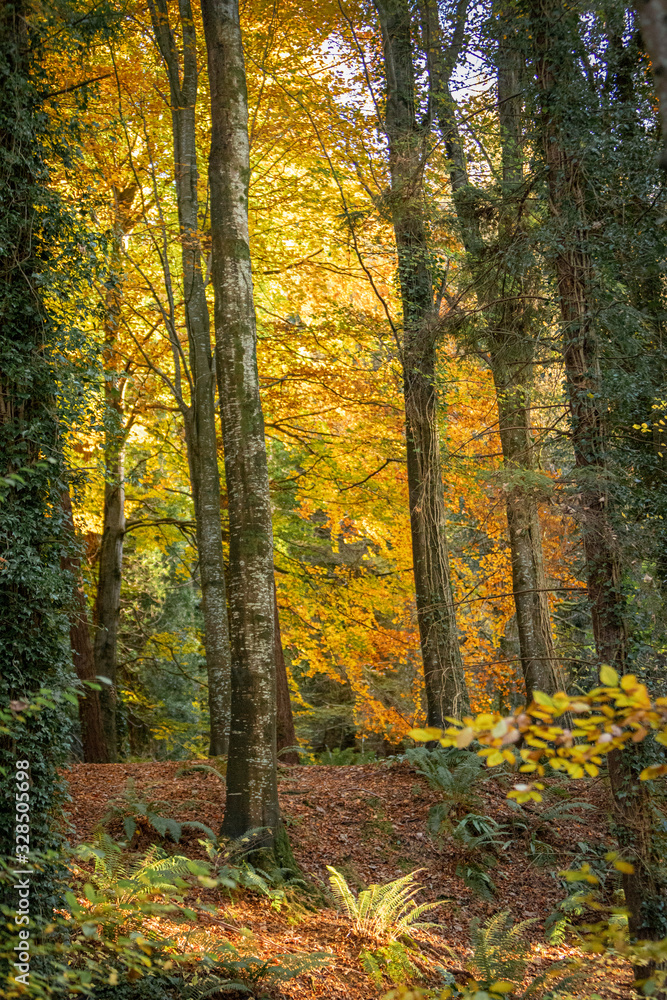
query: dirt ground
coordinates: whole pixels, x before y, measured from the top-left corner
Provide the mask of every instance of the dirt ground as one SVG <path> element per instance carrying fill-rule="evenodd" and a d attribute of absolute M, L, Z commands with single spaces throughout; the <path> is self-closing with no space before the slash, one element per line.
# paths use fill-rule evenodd
<path fill-rule="evenodd" d="M 480 899 L 456 873 L 457 866 L 470 860 L 470 853 L 449 835 L 437 841 L 427 833 L 428 809 L 442 799 L 406 761 L 355 766 L 306 766 L 283 768 L 279 789 L 281 806 L 296 860 L 307 877 L 325 890 L 328 886 L 327 864 L 339 869 L 354 889 L 389 881 L 419 868 L 420 901 L 441 900 L 441 905 L 428 916 L 437 924 L 424 941 L 425 953 L 456 973 L 463 969 L 469 950 L 469 923 L 474 916 L 483 921 L 496 912 L 508 909 L 515 920 L 533 920 L 525 935 L 531 940 L 532 975 L 556 960 L 579 959 L 586 963 L 585 979 L 571 996 L 608 1000 L 631 997 L 632 970 L 625 962 L 605 956 L 585 956 L 571 945 L 549 946 L 544 939 L 544 922 L 564 894 L 561 882 L 553 873 L 571 867 L 574 855 L 601 847 L 607 824 L 606 791 L 602 781 L 588 782 L 577 794 L 594 808 L 578 812 L 582 821 L 540 823 L 541 806 L 531 803 L 529 830 L 515 826 L 506 848 L 497 852 L 497 866 L 489 871 L 496 889 L 493 901 Z M 350 933 L 348 922 L 334 909 L 283 908 L 277 913 L 267 899 L 248 893 L 232 900 L 218 890 L 208 890 L 206 902 L 215 906 L 215 914 L 202 913 L 183 947 L 209 950 L 226 939 L 262 957 L 299 952 L 328 952 L 335 957 L 329 966 L 283 984 L 279 996 L 309 999 L 319 997 L 370 1000 L 384 994 L 391 984 L 379 989 L 360 968 L 359 954 L 365 944 Z M 163 813 L 179 821 L 197 820 L 217 831 L 222 820 L 225 787 L 218 777 L 200 770 L 179 776 L 180 762 L 99 765 L 78 763 L 66 772 L 70 790 L 70 841 L 79 843 L 91 840 L 112 799 L 133 778 L 137 792 L 151 800 L 164 800 Z M 515 817 L 501 782 L 490 780 L 481 785 L 479 812 L 508 825 Z M 187 831 L 176 850 L 192 857 L 203 857 L 200 831 Z M 110 831 L 121 834 L 119 821 Z"/>

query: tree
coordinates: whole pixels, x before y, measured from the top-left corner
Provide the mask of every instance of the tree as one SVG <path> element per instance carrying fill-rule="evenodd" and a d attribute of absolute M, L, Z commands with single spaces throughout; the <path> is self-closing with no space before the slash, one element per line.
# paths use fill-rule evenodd
<path fill-rule="evenodd" d="M 593 265 L 586 179 L 577 150 L 580 145 L 577 116 L 567 117 L 567 108 L 576 100 L 591 108 L 587 126 L 598 117 L 597 96 L 575 62 L 573 40 L 578 40 L 580 27 L 575 14 L 557 3 L 545 1 L 530 9 L 530 34 L 534 41 L 534 69 L 539 113 L 538 132 L 545 164 L 553 234 L 547 251 L 556 281 L 560 305 L 564 361 L 575 464 L 574 475 L 596 649 L 599 661 L 613 666 L 622 674 L 628 672 L 628 611 L 623 581 L 622 554 L 613 522 L 614 502 L 611 475 L 608 408 L 602 374 L 605 330 L 597 303 L 601 294 L 598 269 Z M 635 766 L 617 752 L 608 757 L 614 817 L 622 847 L 633 855 L 634 871 L 622 875 L 631 933 L 636 938 L 659 938 L 664 936 L 664 888 L 658 875 L 652 831 L 651 807 L 647 787 L 639 783 Z"/>
<path fill-rule="evenodd" d="M 1 700 L 16 713 L 11 736 L 0 735 L 0 765 L 4 779 L 15 773 L 18 760 L 28 760 L 31 780 L 31 841 L 43 851 L 55 848 L 62 842 L 57 820 L 65 792 L 57 770 L 65 763 L 73 730 L 62 691 L 76 683 L 69 651 L 69 618 L 73 598 L 69 575 L 61 573 L 61 558 L 71 539 L 61 500 L 68 484 L 63 455 L 63 436 L 78 411 L 90 358 L 85 349 L 88 286 L 95 273 L 95 242 L 78 213 L 73 213 L 52 186 L 52 174 L 71 161 L 76 148 L 76 123 L 63 114 L 57 104 L 47 106 L 49 89 L 45 65 L 50 32 L 34 7 L 21 3 L 0 5 L 0 197 L 3 205 L 0 262 L 0 456 L 3 468 L 0 483 L 0 602 Z M 3 780 L 0 816 L 0 856 L 15 859 L 15 781 Z M 49 910 L 57 888 L 53 866 L 41 874 L 41 889 L 33 915 Z M 71 40 L 71 9 L 59 9 L 56 32 L 65 53 Z M 42 688 L 50 689 L 52 697 L 40 713 L 21 715 L 21 710 Z M 90 24 L 79 24 L 80 52 L 90 37 Z M 71 358 L 77 348 L 87 357 L 81 368 Z"/>
<path fill-rule="evenodd" d="M 179 218 L 186 321 L 190 353 L 191 399 L 189 407 L 180 401 L 185 427 L 195 514 L 204 624 L 204 642 L 207 664 L 210 723 L 210 752 L 212 756 L 227 753 L 229 739 L 231 662 L 221 526 L 221 511 L 214 398 L 214 375 L 211 348 L 208 306 L 202 271 L 199 231 L 198 176 L 195 120 L 198 75 L 195 26 L 189 0 L 181 0 L 179 11 L 183 41 L 182 70 L 165 0 L 149 4 L 153 31 L 169 76 L 174 154 L 174 167 Z"/>
<path fill-rule="evenodd" d="M 390 205 L 398 259 L 398 272 L 403 310 L 403 333 L 401 352 L 406 420 L 406 443 L 414 575 L 429 724 L 439 726 L 447 715 L 459 715 L 466 710 L 468 703 L 451 588 L 437 413 L 438 409 L 436 383 L 437 347 L 441 322 L 435 310 L 423 205 L 422 173 L 427 133 L 418 125 L 412 50 L 410 6 L 402 0 L 379 0 L 375 4 L 381 24 L 387 94 L 385 124 L 389 151 L 391 186 Z"/>
<path fill-rule="evenodd" d="M 84 591 L 81 570 L 80 542 L 76 537 L 69 487 L 63 494 L 62 504 L 68 530 L 70 534 L 70 551 L 61 560 L 61 567 L 70 576 L 73 592 L 73 605 L 70 615 L 70 642 L 74 668 L 80 681 L 94 681 L 96 676 L 94 654 L 86 598 Z M 79 699 L 79 717 L 81 729 L 84 762 L 103 763 L 109 761 L 104 729 L 100 698 L 97 689 L 89 687 Z"/>
<path fill-rule="evenodd" d="M 256 332 L 248 222 L 249 152 L 245 68 L 237 0 L 202 0 L 211 97 L 211 144 L 209 174 L 211 198 L 212 272 L 215 295 L 215 350 L 229 508 L 230 544 L 230 628 L 232 663 L 231 718 L 224 834 L 235 838 L 258 826 L 267 830 L 266 846 L 272 846 L 279 824 L 276 771 L 276 681 L 272 522 L 263 422 L 257 367 Z"/>
<path fill-rule="evenodd" d="M 101 541 L 98 559 L 98 578 L 94 612 L 94 657 L 96 674 L 109 679 L 100 694 L 107 762 L 118 760 L 116 712 L 117 696 L 117 648 L 122 578 L 123 549 L 125 533 L 125 444 L 134 419 L 134 414 L 125 415 L 125 392 L 128 382 L 124 359 L 118 349 L 118 340 L 121 317 L 123 283 L 122 242 L 136 219 L 131 209 L 139 186 L 133 181 L 123 188 L 112 185 L 113 203 L 112 248 L 110 256 L 105 306 L 103 356 L 104 374 L 104 504 Z"/>
<path fill-rule="evenodd" d="M 495 4 L 493 16 L 497 38 L 494 55 L 497 82 L 500 177 L 496 191 L 487 195 L 471 183 L 456 116 L 456 104 L 451 93 L 451 76 L 463 41 L 467 3 L 458 3 L 449 46 L 444 43 L 437 0 L 422 0 L 421 17 L 433 111 L 448 158 L 451 189 L 459 230 L 472 276 L 472 283 L 486 327 L 479 346 L 488 358 L 496 388 L 499 430 L 506 478 L 506 504 L 516 618 L 522 668 L 529 702 L 535 689 L 551 693 L 564 689 L 564 679 L 558 664 L 552 634 L 538 506 L 539 478 L 535 469 L 535 450 L 531 425 L 531 391 L 536 353 L 536 315 L 530 299 L 536 295 L 536 270 L 527 232 L 526 196 L 531 179 L 524 177 L 521 76 L 522 54 L 518 49 L 516 31 L 502 4 Z M 480 220 L 486 210 L 496 215 L 496 226 L 482 226 Z"/>

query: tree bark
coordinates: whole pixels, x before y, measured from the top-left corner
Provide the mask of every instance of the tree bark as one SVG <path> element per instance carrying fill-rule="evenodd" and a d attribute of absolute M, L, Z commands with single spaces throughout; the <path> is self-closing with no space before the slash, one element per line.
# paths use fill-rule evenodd
<path fill-rule="evenodd" d="M 287 672 L 280 629 L 277 590 L 274 584 L 274 605 L 275 627 L 274 631 L 275 645 L 276 683 L 277 745 L 277 751 L 298 745 L 294 726 Z M 299 757 L 296 751 L 279 754 L 279 759 L 282 764 L 299 765 Z"/>
<path fill-rule="evenodd" d="M 198 74 L 195 31 L 190 0 L 180 0 L 179 9 L 183 40 L 183 69 L 181 74 L 177 49 L 170 25 L 166 0 L 156 0 L 149 3 L 154 33 L 168 73 L 170 88 L 175 176 L 181 242 L 185 308 L 192 379 L 191 401 L 184 414 L 185 430 L 195 515 L 204 626 L 204 641 L 207 670 L 210 725 L 210 756 L 227 753 L 229 736 L 231 689 L 231 660 L 221 525 L 220 480 L 218 466 L 214 392 L 215 380 L 211 348 L 209 314 L 201 263 L 197 190 L 198 174 L 195 125 Z"/>
<path fill-rule="evenodd" d="M 396 244 L 403 313 L 402 367 L 406 420 L 407 469 L 415 586 L 429 725 L 442 726 L 447 716 L 461 717 L 469 706 L 451 589 L 439 436 L 436 379 L 438 324 L 433 308 L 433 292 L 423 208 L 422 158 L 424 134 L 416 119 L 409 5 L 403 0 L 375 0 L 382 32 L 387 94 L 385 126 L 389 147 L 392 219 Z"/>
<path fill-rule="evenodd" d="M 104 425 L 104 471 L 105 477 L 103 526 L 98 566 L 98 580 L 94 614 L 95 632 L 94 646 L 95 674 L 108 678 L 111 684 L 103 686 L 100 696 L 105 744 L 109 762 L 116 761 L 118 756 L 116 716 L 117 694 L 117 645 L 119 622 L 125 518 L 124 456 L 126 437 L 130 427 L 125 422 L 124 399 L 126 380 L 123 374 L 124 365 L 117 348 L 122 298 L 122 282 L 121 248 L 127 220 L 137 188 L 134 184 L 121 191 L 114 187 L 114 245 L 110 262 L 110 285 L 106 299 L 105 337 L 103 350 L 105 414 Z"/>
<path fill-rule="evenodd" d="M 209 168 L 215 309 L 216 361 L 229 507 L 230 545 L 230 625 L 232 668 L 231 724 L 227 777 L 226 807 L 222 832 L 236 838 L 259 826 L 266 830 L 265 845 L 272 846 L 279 827 L 276 768 L 276 682 L 272 521 L 266 453 L 256 354 L 256 329 L 248 225 L 249 148 L 246 79 L 237 0 L 202 0 L 211 94 L 211 146 Z"/>
<path fill-rule="evenodd" d="M 462 239 L 472 265 L 474 287 L 487 323 L 486 347 L 496 389 L 500 435 L 504 467 L 508 474 L 506 506 L 516 616 L 522 669 L 528 702 L 536 689 L 551 694 L 564 689 L 565 682 L 553 644 L 537 499 L 530 475 L 535 470 L 534 451 L 530 421 L 530 388 L 533 370 L 534 346 L 529 317 L 530 276 L 508 262 L 521 259 L 519 243 L 525 239 L 519 205 L 523 179 L 520 64 L 510 30 L 500 30 L 497 59 L 498 101 L 502 164 L 502 182 L 498 208 L 497 245 L 491 245 L 482 237 L 476 207 L 476 193 L 470 183 L 449 84 L 465 26 L 466 0 L 459 3 L 450 47 L 444 45 L 440 28 L 437 0 L 421 0 L 421 18 L 429 71 L 432 108 L 448 155 L 451 188 Z"/>
<path fill-rule="evenodd" d="M 70 573 L 73 583 L 73 597 L 70 615 L 70 642 L 74 669 L 80 681 L 94 680 L 96 675 L 93 645 L 89 626 L 87 605 L 81 578 L 81 563 L 75 531 L 70 493 L 68 488 L 63 494 L 62 503 L 66 523 L 70 534 L 70 549 L 61 560 L 62 571 Z M 99 692 L 85 684 L 78 706 L 82 737 L 83 759 L 85 763 L 105 763 L 109 759 L 105 740 Z"/>
<path fill-rule="evenodd" d="M 667 0 L 636 0 L 635 6 L 638 16 L 643 41 L 650 58 L 656 93 L 659 99 L 660 119 L 664 144 L 660 159 L 660 165 L 667 170 Z"/>
<path fill-rule="evenodd" d="M 622 674 L 626 668 L 626 607 L 621 582 L 621 560 L 609 514 L 610 509 L 607 431 L 601 405 L 602 388 L 598 334 L 594 324 L 594 280 L 587 244 L 588 223 L 585 205 L 585 184 L 577 156 L 567 147 L 567 131 L 561 118 L 565 89 L 577 70 L 572 64 L 572 39 L 578 32 L 576 17 L 554 0 L 543 0 L 532 9 L 536 56 L 536 75 L 541 105 L 539 126 L 547 172 L 550 215 L 556 227 L 552 263 L 559 293 L 568 398 L 588 590 L 598 661 L 612 665 Z M 608 759 L 612 808 L 619 844 L 625 857 L 634 865 L 634 872 L 621 875 L 629 914 L 629 931 L 634 940 L 664 938 L 665 887 L 658 881 L 658 859 L 652 832 L 651 805 L 647 786 L 640 782 L 629 749 L 611 752 Z M 652 969 L 640 966 L 634 971 L 643 979 Z"/>

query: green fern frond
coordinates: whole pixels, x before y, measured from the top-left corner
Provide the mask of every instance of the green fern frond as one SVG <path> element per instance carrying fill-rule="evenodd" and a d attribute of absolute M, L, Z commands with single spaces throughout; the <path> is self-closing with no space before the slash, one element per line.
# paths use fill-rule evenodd
<path fill-rule="evenodd" d="M 433 925 L 419 920 L 420 916 L 438 906 L 437 902 L 417 905 L 414 900 L 421 887 L 415 880 L 415 876 L 422 868 L 384 885 L 371 885 L 355 898 L 342 874 L 332 867 L 327 865 L 333 895 L 347 915 L 357 933 L 376 940 L 392 941 L 404 935 L 408 936 Z"/>

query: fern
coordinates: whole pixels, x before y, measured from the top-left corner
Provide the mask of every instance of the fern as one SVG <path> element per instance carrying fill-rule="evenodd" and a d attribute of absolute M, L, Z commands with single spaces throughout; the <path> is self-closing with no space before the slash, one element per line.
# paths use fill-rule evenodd
<path fill-rule="evenodd" d="M 211 774 L 223 783 L 226 783 L 226 764 L 224 765 L 225 771 L 224 771 L 205 763 L 196 763 L 198 764 L 187 765 L 180 768 L 175 772 L 175 777 L 180 777 L 196 771 L 202 771 Z"/>
<path fill-rule="evenodd" d="M 467 813 L 459 822 L 453 831 L 453 837 L 463 843 L 468 849 L 476 851 L 485 848 L 504 848 L 506 841 L 501 840 L 501 834 L 507 829 L 491 817 L 473 813 Z"/>
<path fill-rule="evenodd" d="M 319 754 L 315 756 L 315 763 L 321 765 L 330 766 L 335 765 L 340 766 L 359 765 L 377 762 L 377 756 L 375 751 L 360 751 L 353 747 L 349 747 L 344 749 L 336 748 L 332 750 L 327 748 Z"/>
<path fill-rule="evenodd" d="M 474 786 L 483 779 L 485 769 L 482 760 L 474 752 L 452 748 L 440 748 L 428 751 L 425 747 L 416 747 L 407 751 L 404 757 L 414 767 L 416 772 L 426 778 L 430 786 L 444 794 L 445 801 L 431 807 L 427 822 L 428 831 L 436 836 L 440 834 L 452 810 L 458 805 L 469 809 L 479 805 L 479 799 L 474 790 Z"/>
<path fill-rule="evenodd" d="M 83 861 L 94 861 L 94 870 L 84 890 L 89 902 L 100 903 L 109 897 L 121 904 L 128 904 L 157 895 L 181 894 L 188 884 L 184 877 L 191 875 L 207 876 L 205 867 L 183 856 L 167 856 L 157 845 L 152 845 L 143 857 L 132 860 L 123 853 L 121 847 L 105 833 L 100 833 L 92 845 L 81 845 L 76 853 Z"/>
<path fill-rule="evenodd" d="M 198 821 L 178 821 L 163 815 L 162 809 L 170 804 L 163 800 L 143 800 L 137 795 L 133 778 L 128 778 L 125 788 L 121 794 L 110 801 L 102 821 L 105 826 L 114 819 L 121 819 L 128 842 L 132 841 L 136 832 L 144 825 L 150 826 L 164 840 L 168 835 L 178 844 L 185 828 L 199 829 L 215 840 L 215 835 L 209 827 Z"/>
<path fill-rule="evenodd" d="M 417 904 L 414 899 L 421 887 L 415 880 L 416 871 L 384 885 L 371 885 L 355 897 L 342 874 L 332 867 L 327 866 L 330 876 L 330 883 L 334 897 L 352 924 L 354 931 L 361 936 L 380 942 L 392 942 L 403 936 L 409 939 L 414 933 L 434 925 L 418 918 L 438 906 L 440 902 Z"/>
<path fill-rule="evenodd" d="M 478 919 L 471 922 L 471 940 L 473 948 L 472 958 L 465 964 L 475 981 L 466 985 L 462 995 L 467 999 L 485 992 L 490 1000 L 507 996 L 509 992 L 517 1000 L 525 1000 L 539 991 L 549 982 L 549 996 L 565 989 L 576 982 L 581 974 L 567 975 L 567 967 L 562 963 L 554 963 L 548 970 L 533 978 L 526 989 L 521 994 L 517 991 L 525 976 L 530 960 L 529 947 L 523 936 L 524 932 L 535 920 L 529 920 L 513 925 L 508 911 L 503 911 L 493 916 L 484 927 L 480 927 Z"/>
<path fill-rule="evenodd" d="M 477 754 L 469 751 L 452 748 L 439 748 L 431 751 L 423 747 L 417 747 L 407 751 L 405 757 L 412 765 L 417 773 L 425 777 L 433 789 L 439 790 L 452 797 L 459 797 L 469 795 L 474 785 L 481 780 L 484 770 L 484 764 Z"/>
<path fill-rule="evenodd" d="M 485 867 L 475 862 L 469 862 L 469 863 L 456 865 L 456 876 L 462 879 L 467 887 L 477 896 L 490 902 L 494 900 L 497 890 L 494 882 Z"/>
<path fill-rule="evenodd" d="M 540 824 L 549 823 L 554 821 L 583 823 L 582 817 L 572 812 L 573 809 L 592 810 L 595 806 L 585 801 L 575 799 L 567 802 L 558 802 L 544 810 L 540 815 L 539 820 Z"/>

